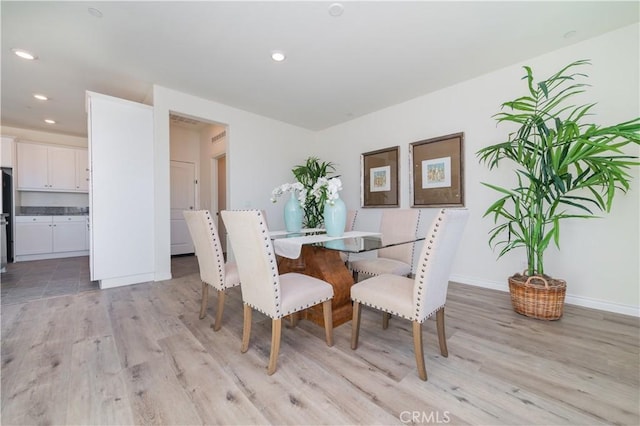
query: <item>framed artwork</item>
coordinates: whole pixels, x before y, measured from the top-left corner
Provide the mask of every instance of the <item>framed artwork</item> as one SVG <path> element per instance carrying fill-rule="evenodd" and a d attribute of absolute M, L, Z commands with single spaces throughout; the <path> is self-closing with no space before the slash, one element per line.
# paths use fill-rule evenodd
<path fill-rule="evenodd" d="M 368 152 L 361 155 L 361 207 L 399 207 L 399 146 Z"/>
<path fill-rule="evenodd" d="M 459 207 L 464 206 L 463 146 L 464 132 L 411 143 L 409 148 L 410 164 L 411 168 L 410 172 L 411 202 L 411 207 Z"/>

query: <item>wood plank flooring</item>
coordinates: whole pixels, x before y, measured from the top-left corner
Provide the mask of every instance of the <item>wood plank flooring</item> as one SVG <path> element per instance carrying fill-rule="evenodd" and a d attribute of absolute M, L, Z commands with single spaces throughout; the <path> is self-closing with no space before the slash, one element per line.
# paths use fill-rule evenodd
<path fill-rule="evenodd" d="M 272 377 L 266 374 L 270 344 L 270 319 L 254 311 L 251 344 L 248 352 L 241 355 L 242 306 L 239 288 L 230 290 L 221 331 L 213 333 L 216 292 L 211 292 L 207 318 L 198 320 L 201 287 L 195 257 L 181 257 L 172 259 L 173 280 L 106 290 L 94 290 L 2 304 L 1 323 L 1 421 L 2 425 L 63 424 L 163 425 L 230 424 L 444 424 L 515 425 L 640 425 L 640 319 L 566 305 L 563 319 L 553 322 L 536 321 L 513 313 L 508 294 L 451 283 L 445 315 L 449 353 L 448 359 L 439 355 L 435 321 L 428 321 L 423 330 L 428 382 L 418 380 L 412 346 L 411 323 L 393 317 L 387 330 L 381 329 L 381 314 L 363 308 L 359 349 L 350 350 L 350 322 L 336 328 L 334 347 L 326 347 L 323 329 L 305 320 L 295 328 L 284 328 L 277 372 Z"/>

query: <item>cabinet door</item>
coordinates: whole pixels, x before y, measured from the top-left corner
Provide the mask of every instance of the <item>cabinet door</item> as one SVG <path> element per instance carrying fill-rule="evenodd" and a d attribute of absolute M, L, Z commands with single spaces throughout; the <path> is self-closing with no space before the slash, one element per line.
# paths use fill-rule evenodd
<path fill-rule="evenodd" d="M 48 176 L 48 150 L 46 146 L 33 144 L 21 143 L 17 143 L 17 164 L 18 180 L 17 185 L 18 189 L 45 190 L 49 189 Z"/>
<path fill-rule="evenodd" d="M 76 218 L 70 217 L 55 217 L 53 224 L 53 252 L 62 252 L 86 250 L 86 223 L 83 217 Z"/>
<path fill-rule="evenodd" d="M 90 228 L 90 224 L 89 217 L 86 217 L 84 222 L 86 231 L 85 243 L 85 247 L 84 250 L 90 250 L 90 237 L 91 233 Z"/>
<path fill-rule="evenodd" d="M 55 190 L 76 190 L 76 160 L 75 149 L 48 147 L 48 154 L 49 178 L 49 188 Z"/>
<path fill-rule="evenodd" d="M 52 224 L 49 217 L 48 223 L 43 218 L 29 222 L 16 222 L 15 243 L 15 252 L 16 256 L 25 255 L 51 253 L 53 250 Z"/>
<path fill-rule="evenodd" d="M 14 158 L 13 157 L 15 143 L 13 137 L 1 137 L 0 162 L 0 166 L 3 167 L 9 167 L 9 168 L 13 167 Z"/>
<path fill-rule="evenodd" d="M 82 192 L 88 192 L 89 188 L 89 176 L 88 159 L 88 155 L 87 150 L 80 149 L 75 151 L 76 165 L 76 190 Z"/>

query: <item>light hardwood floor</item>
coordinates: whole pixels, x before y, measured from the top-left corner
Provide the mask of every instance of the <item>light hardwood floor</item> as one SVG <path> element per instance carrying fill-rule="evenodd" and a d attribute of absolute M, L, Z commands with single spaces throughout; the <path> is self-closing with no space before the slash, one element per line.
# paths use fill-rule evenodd
<path fill-rule="evenodd" d="M 194 257 L 174 258 L 172 280 L 108 290 L 98 290 L 2 305 L 2 369 L 1 424 L 6 425 L 49 424 L 297 424 L 417 424 L 544 425 L 639 424 L 639 319 L 566 305 L 564 318 L 555 322 L 536 321 L 513 313 L 508 294 L 451 283 L 446 310 L 449 358 L 440 357 L 434 320 L 423 327 L 428 382 L 418 380 L 412 348 L 411 324 L 394 318 L 386 331 L 381 328 L 381 314 L 364 308 L 358 350 L 350 350 L 350 322 L 335 329 L 335 346 L 326 347 L 322 329 L 306 321 L 283 331 L 278 370 L 272 377 L 266 374 L 270 341 L 270 320 L 254 311 L 251 345 L 247 354 L 241 354 L 242 310 L 239 288 L 230 290 L 221 331 L 212 332 L 216 296 L 212 294 L 207 318 L 199 320 L 200 282 Z"/>

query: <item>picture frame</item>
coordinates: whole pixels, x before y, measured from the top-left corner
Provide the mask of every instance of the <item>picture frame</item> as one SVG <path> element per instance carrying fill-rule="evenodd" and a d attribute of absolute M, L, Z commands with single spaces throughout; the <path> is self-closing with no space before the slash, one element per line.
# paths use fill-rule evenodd
<path fill-rule="evenodd" d="M 447 135 L 411 143 L 409 147 L 411 207 L 464 207 L 464 175 L 463 158 L 464 132 Z"/>
<path fill-rule="evenodd" d="M 399 196 L 399 162 L 400 146 L 395 146 L 361 154 L 361 205 L 363 208 L 376 207 L 399 207 L 400 203 Z"/>

